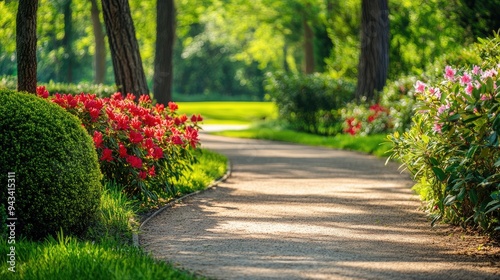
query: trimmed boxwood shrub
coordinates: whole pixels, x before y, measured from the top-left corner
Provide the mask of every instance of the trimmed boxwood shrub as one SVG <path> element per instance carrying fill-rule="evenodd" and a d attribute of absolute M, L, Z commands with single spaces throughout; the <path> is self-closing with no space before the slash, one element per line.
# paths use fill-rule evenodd
<path fill-rule="evenodd" d="M 62 230 L 65 234 L 82 235 L 95 220 L 102 188 L 100 181 L 102 177 L 92 139 L 87 133 L 78 119 L 58 106 L 31 94 L 8 91 L 0 91 L 0 177 L 1 187 L 0 202 L 7 210 L 7 215 L 16 217 L 16 234 L 20 234 L 30 239 L 38 240 Z M 15 192 L 8 193 L 8 172 L 15 172 Z M 8 203 L 7 196 L 15 196 L 15 203 Z M 14 206 L 14 211 L 9 211 L 8 206 Z"/>

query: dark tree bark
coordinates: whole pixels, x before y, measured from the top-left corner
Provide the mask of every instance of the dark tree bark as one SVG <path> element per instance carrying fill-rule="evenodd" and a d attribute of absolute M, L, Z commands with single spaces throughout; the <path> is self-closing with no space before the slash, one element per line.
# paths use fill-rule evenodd
<path fill-rule="evenodd" d="M 175 35 L 175 27 L 176 25 L 174 0 L 157 0 L 157 25 L 156 32 L 157 36 L 156 43 L 156 48 L 154 66 L 154 76 L 153 89 L 154 97 L 158 103 L 166 104 L 172 100 L 173 61 L 173 54 Z"/>
<path fill-rule="evenodd" d="M 358 80 L 356 93 L 356 97 L 358 101 L 364 98 L 371 100 L 375 99 L 375 94 L 383 89 L 385 85 L 387 77 L 389 60 L 389 31 L 388 4 L 388 0 L 362 0 L 361 40 L 361 50 L 358 67 Z"/>
<path fill-rule="evenodd" d="M 304 61 L 305 59 L 304 72 L 306 74 L 310 74 L 314 73 L 315 66 L 314 65 L 314 32 L 310 25 L 309 21 L 308 23 L 307 11 L 310 10 L 310 5 L 306 5 L 306 11 L 303 11 L 303 16 L 302 21 L 304 33 Z"/>
<path fill-rule="evenodd" d="M 102 6 L 105 24 L 110 48 L 114 71 L 115 81 L 119 91 L 123 94 L 131 93 L 137 96 L 143 94 L 148 94 L 149 92 L 140 56 L 139 49 L 129 5 L 128 0 L 102 0 Z"/>
<path fill-rule="evenodd" d="M 95 74 L 94 81 L 96 84 L 100 84 L 104 83 L 105 79 L 106 67 L 106 58 L 105 37 L 99 15 L 100 13 L 96 0 L 91 0 L 91 15 L 94 33 L 95 43 L 95 54 L 94 58 L 95 66 Z"/>
<path fill-rule="evenodd" d="M 64 26 L 64 36 L 62 42 L 63 47 L 65 52 L 63 59 L 63 72 L 65 75 L 65 81 L 69 83 L 73 83 L 73 65 L 74 55 L 72 43 L 73 43 L 73 33 L 72 14 L 72 10 L 71 6 L 72 4 L 72 0 L 66 0 L 63 4 Z"/>
<path fill-rule="evenodd" d="M 26 91 L 32 93 L 36 93 L 37 79 L 37 70 L 36 49 L 37 41 L 36 30 L 38 2 L 37 0 L 19 0 L 18 11 L 16 19 L 16 27 L 17 31 L 16 36 L 16 45 L 18 77 L 18 91 Z"/>

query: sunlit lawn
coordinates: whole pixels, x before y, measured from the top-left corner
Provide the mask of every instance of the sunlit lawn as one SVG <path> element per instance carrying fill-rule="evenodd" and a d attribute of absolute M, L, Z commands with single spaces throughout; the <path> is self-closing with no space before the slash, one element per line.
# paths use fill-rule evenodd
<path fill-rule="evenodd" d="M 187 114 L 189 116 L 193 114 L 201 114 L 204 118 L 204 124 L 250 124 L 257 121 L 276 118 L 277 114 L 277 110 L 275 104 L 271 102 L 178 102 L 179 108 L 179 112 Z"/>

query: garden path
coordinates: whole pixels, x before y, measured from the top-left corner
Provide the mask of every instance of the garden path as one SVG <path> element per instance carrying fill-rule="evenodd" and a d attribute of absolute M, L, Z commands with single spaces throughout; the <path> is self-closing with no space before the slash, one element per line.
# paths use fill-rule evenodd
<path fill-rule="evenodd" d="M 482 237 L 464 235 L 445 226 L 431 228 L 425 214 L 418 210 L 420 203 L 410 190 L 412 183 L 407 174 L 401 174 L 394 163 L 384 164 L 384 160 L 358 153 L 259 140 L 237 139 L 202 135 L 203 146 L 227 155 L 233 164 L 232 176 L 218 186 L 186 199 L 156 216 L 143 226 L 139 243 L 156 257 L 205 276 L 217 279 L 500 279 L 500 263 Z"/>

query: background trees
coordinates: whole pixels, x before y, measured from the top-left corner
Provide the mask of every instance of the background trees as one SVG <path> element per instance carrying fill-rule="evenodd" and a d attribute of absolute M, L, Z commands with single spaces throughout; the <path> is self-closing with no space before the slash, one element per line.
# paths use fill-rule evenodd
<path fill-rule="evenodd" d="M 135 32 L 135 30 L 129 7 L 128 0 L 102 0 L 102 5 L 105 25 L 107 30 L 108 42 L 110 47 L 115 77 L 115 82 L 119 91 L 123 94 L 131 93 L 137 95 L 150 93 L 147 85 Z"/>
<path fill-rule="evenodd" d="M 358 60 L 361 48 L 361 0 L 334 1 L 330 0 L 174 0 L 177 7 L 177 21 L 173 59 L 173 93 L 186 95 L 199 94 L 206 96 L 243 96 L 247 99 L 261 99 L 265 93 L 262 84 L 266 72 L 284 71 L 289 73 L 310 72 L 324 72 L 333 78 L 342 78 L 356 82 L 358 75 Z M 390 28 L 388 78 L 393 79 L 405 74 L 422 74 L 427 62 L 474 41 L 478 34 L 488 34 L 500 28 L 497 18 L 498 0 L 473 1 L 463 0 L 454 0 L 455 5 L 450 5 L 449 0 L 432 0 L 421 2 L 395 0 L 388 3 Z M 74 82 L 87 81 L 114 83 L 113 67 L 109 47 L 103 44 L 104 34 L 99 26 L 99 0 L 81 1 L 61 0 L 57 1 L 39 0 L 38 25 L 38 81 Z M 155 53 L 157 40 L 157 1 L 128 0 L 147 84 L 154 89 Z M 0 1 L 0 75 L 17 75 L 15 48 L 15 19 L 18 1 Z"/>
<path fill-rule="evenodd" d="M 19 69 L 18 76 L 18 90 L 34 93 L 36 92 L 37 81 L 36 74 L 37 69 L 36 50 L 37 41 L 36 30 L 36 17 L 38 6 L 38 1 L 26 0 L 20 0 L 16 19 L 17 31 L 16 41 L 17 59 L 17 68 Z"/>

